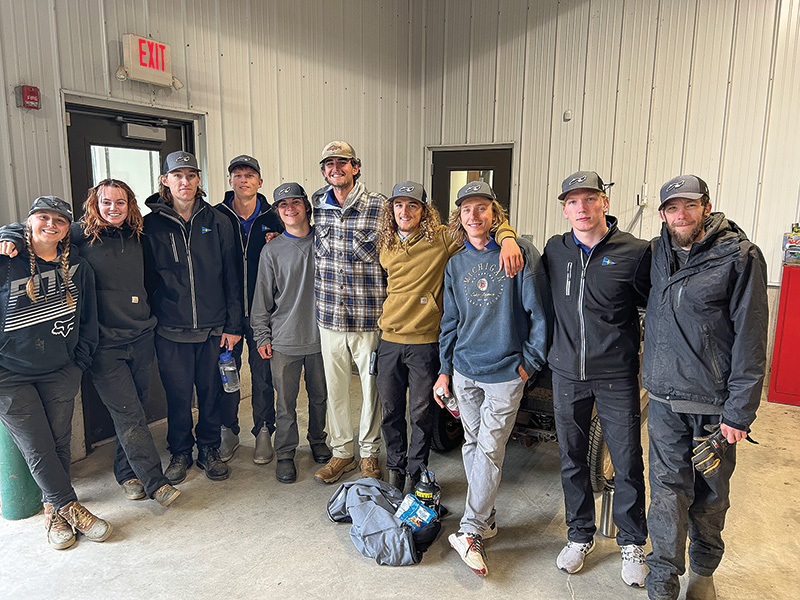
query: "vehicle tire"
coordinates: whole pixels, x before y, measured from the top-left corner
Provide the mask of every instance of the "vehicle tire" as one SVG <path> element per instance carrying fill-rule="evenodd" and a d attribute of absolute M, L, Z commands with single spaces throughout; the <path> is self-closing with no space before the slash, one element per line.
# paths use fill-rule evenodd
<path fill-rule="evenodd" d="M 462 444 L 464 438 L 463 433 L 463 427 L 460 420 L 455 418 L 446 409 L 437 407 L 434 411 L 434 423 L 431 444 L 432 449 L 441 452 L 448 452 L 458 447 Z"/>
<path fill-rule="evenodd" d="M 602 492 L 608 480 L 613 480 L 614 475 L 614 471 L 609 452 L 602 434 L 599 418 L 596 414 L 592 419 L 589 434 L 589 448 L 587 459 L 590 471 L 590 479 L 592 488 L 594 492 Z"/>

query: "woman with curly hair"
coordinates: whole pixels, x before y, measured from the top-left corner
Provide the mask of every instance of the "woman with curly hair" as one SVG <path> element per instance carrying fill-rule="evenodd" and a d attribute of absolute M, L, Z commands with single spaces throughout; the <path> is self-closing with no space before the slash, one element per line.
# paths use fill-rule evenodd
<path fill-rule="evenodd" d="M 143 252 L 141 242 L 143 220 L 132 189 L 123 180 L 105 179 L 91 189 L 83 206 L 84 214 L 80 223 L 73 223 L 71 230 L 72 242 L 95 272 L 99 328 L 99 344 L 89 371 L 96 391 L 112 417 L 117 437 L 116 451 L 113 466 L 114 474 L 127 499 L 134 500 L 149 497 L 168 507 L 180 493 L 164 475 L 160 458 L 147 424 L 144 407 L 147 403 L 154 355 L 154 335 L 155 319 L 151 314 L 144 282 Z M 0 239 L 9 239 L 13 226 L 8 226 L 0 235 Z"/>
<path fill-rule="evenodd" d="M 76 530 L 92 541 L 103 542 L 112 532 L 111 524 L 95 516 L 79 503 L 70 478 L 70 446 L 74 398 L 79 388 L 82 371 L 89 366 L 98 338 L 93 270 L 71 250 L 70 239 L 71 207 L 56 196 L 42 196 L 34 201 L 26 221 L 14 226 L 20 233 L 18 253 L 9 242 L 0 242 L 0 271 L 6 274 L 0 285 L 0 418 L 25 459 L 32 475 L 42 492 L 48 541 L 55 549 L 64 549 L 74 544 Z"/>
<path fill-rule="evenodd" d="M 463 239 L 457 241 L 440 221 L 438 213 L 428 202 L 427 194 L 421 184 L 407 180 L 394 186 L 393 193 L 384 205 L 379 228 L 380 263 L 387 273 L 387 295 L 378 324 L 383 336 L 378 349 L 377 385 L 382 405 L 382 431 L 387 450 L 388 482 L 403 491 L 408 477 L 412 486 L 419 480 L 421 467 L 428 462 L 436 406 L 431 396 L 431 388 L 439 373 L 439 323 L 441 319 L 444 269 L 448 259 L 464 247 Z M 499 265 L 513 277 L 521 266 L 521 254 L 514 240 L 516 234 L 505 221 L 496 228 L 498 243 L 503 246 Z M 407 440 L 406 407 L 407 390 L 411 425 L 411 439 Z"/>

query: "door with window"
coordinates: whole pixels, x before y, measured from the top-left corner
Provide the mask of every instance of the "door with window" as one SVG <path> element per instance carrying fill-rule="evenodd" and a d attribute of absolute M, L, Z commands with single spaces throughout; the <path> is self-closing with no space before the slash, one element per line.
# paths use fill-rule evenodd
<path fill-rule="evenodd" d="M 74 215 L 77 220 L 83 215 L 82 205 L 89 189 L 104 179 L 111 178 L 125 181 L 135 193 L 141 214 L 149 212 L 144 203 L 148 196 L 157 192 L 162 162 L 168 154 L 177 150 L 193 151 L 193 126 L 191 122 L 154 118 L 137 114 L 106 110 L 67 103 L 66 107 L 68 130 L 68 147 Z M 87 452 L 91 452 L 92 444 L 115 435 L 113 423 L 107 410 L 98 397 L 88 374 L 84 374 L 82 389 L 85 435 Z M 145 408 L 149 423 L 166 417 L 166 404 L 164 391 L 155 364 L 151 376 L 150 401 Z"/>

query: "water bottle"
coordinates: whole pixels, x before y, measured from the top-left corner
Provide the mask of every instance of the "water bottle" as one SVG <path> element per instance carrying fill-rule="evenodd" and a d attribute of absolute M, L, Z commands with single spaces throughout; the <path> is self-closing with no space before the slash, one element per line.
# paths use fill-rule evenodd
<path fill-rule="evenodd" d="M 445 407 L 456 419 L 460 419 L 460 413 L 455 395 L 451 394 L 450 396 L 445 396 L 445 388 L 440 386 L 436 389 L 436 393 L 440 400 L 445 403 Z"/>
<path fill-rule="evenodd" d="M 439 514 L 439 506 L 441 489 L 438 483 L 436 482 L 434 472 L 427 470 L 426 465 L 421 465 L 420 478 L 415 487 L 414 493 L 418 500 Z"/>
<path fill-rule="evenodd" d="M 239 391 L 240 387 L 239 373 L 232 355 L 231 351 L 227 350 L 220 354 L 219 363 L 219 367 L 223 388 L 226 393 L 230 393 Z"/>

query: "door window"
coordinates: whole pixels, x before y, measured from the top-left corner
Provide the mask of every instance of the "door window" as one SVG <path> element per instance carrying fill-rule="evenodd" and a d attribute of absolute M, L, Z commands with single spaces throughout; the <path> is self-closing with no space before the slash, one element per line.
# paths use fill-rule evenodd
<path fill-rule="evenodd" d="M 160 168 L 160 159 L 158 150 L 152 150 L 96 145 L 92 144 L 90 148 L 91 156 L 93 185 L 97 185 L 102 180 L 111 178 L 124 181 L 130 186 L 137 198 L 137 203 L 142 215 L 148 214 L 149 210 L 145 205 L 145 201 L 149 196 L 158 191 Z"/>

